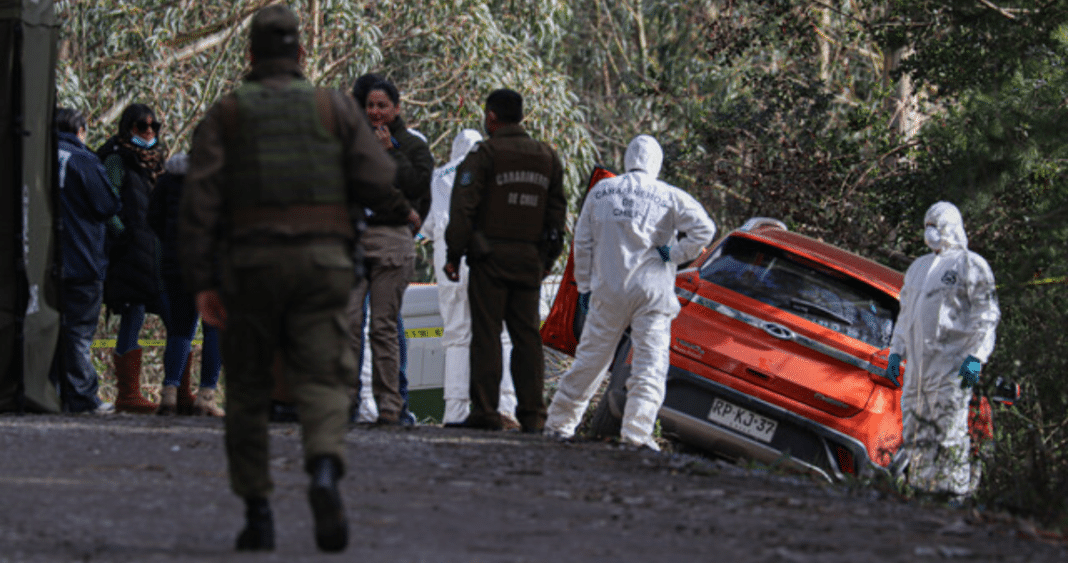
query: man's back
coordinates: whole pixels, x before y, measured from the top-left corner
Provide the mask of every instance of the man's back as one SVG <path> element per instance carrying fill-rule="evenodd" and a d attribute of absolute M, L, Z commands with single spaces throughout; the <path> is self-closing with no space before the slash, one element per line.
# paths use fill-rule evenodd
<path fill-rule="evenodd" d="M 584 216 L 576 232 L 576 246 L 592 245 L 591 285 L 602 288 L 605 284 L 616 287 L 629 285 L 631 276 L 643 272 L 645 267 L 656 266 L 663 270 L 663 261 L 655 248 L 672 243 L 680 219 L 675 210 L 688 205 L 687 196 L 682 192 L 641 172 L 633 172 L 622 176 L 601 180 L 588 194 L 584 208 Z M 628 272 L 623 281 L 616 277 L 616 271 Z"/>
<path fill-rule="evenodd" d="M 296 397 L 304 444 L 304 465 L 311 477 L 308 491 L 319 549 L 332 552 L 344 549 L 348 542 L 347 521 L 336 482 L 344 470 L 349 400 L 347 389 L 356 368 L 343 318 L 355 277 L 352 255 L 353 213 L 366 206 L 382 212 L 397 210 L 414 215 L 403 195 L 391 186 L 394 167 L 353 105 L 340 93 L 311 87 L 300 72 L 299 19 L 287 7 L 274 5 L 260 9 L 252 19 L 249 50 L 253 63 L 246 85 L 214 104 L 195 131 L 180 209 L 179 235 L 183 242 L 180 254 L 187 289 L 195 294 L 197 308 L 205 323 L 221 328 L 221 349 L 227 376 L 226 443 L 231 489 L 246 502 L 245 526 L 235 542 L 238 550 L 274 550 L 274 526 L 268 498 L 273 488 L 268 463 L 268 419 L 277 356 L 285 378 Z"/>
<path fill-rule="evenodd" d="M 102 280 L 107 269 L 106 240 L 106 220 L 120 210 L 122 204 L 107 182 L 103 166 L 95 154 L 90 151 L 72 133 L 60 133 L 58 147 L 59 183 L 63 205 L 64 231 L 63 276 L 70 279 L 91 280 Z"/>
<path fill-rule="evenodd" d="M 312 87 L 301 77 L 296 61 L 275 61 L 250 73 L 249 84 L 228 95 L 211 107 L 195 133 L 182 208 L 181 238 L 187 242 L 179 250 L 188 288 L 195 291 L 211 286 L 211 241 L 220 233 L 212 232 L 206 226 L 222 223 L 230 227 L 227 237 L 296 237 L 326 235 L 349 239 L 353 238 L 351 215 L 366 206 L 403 214 L 411 210 L 403 195 L 391 186 L 394 164 L 377 146 L 370 131 L 354 104 L 341 93 Z M 298 113 L 283 105 L 256 101 L 287 99 L 305 109 Z M 245 131 L 241 125 L 253 121 Z"/>
<path fill-rule="evenodd" d="M 466 248 L 470 264 L 482 260 L 484 267 L 491 267 L 497 277 L 535 286 L 539 285 L 545 270 L 544 257 L 539 254 L 539 247 L 547 230 L 563 228 L 566 210 L 566 202 L 562 185 L 562 166 L 556 153 L 546 144 L 530 137 L 519 124 L 501 126 L 490 138 L 476 146 L 460 166 L 453 193 L 449 228 L 445 236 L 449 241 L 449 262 L 459 262 L 457 248 Z M 477 256 L 491 249 L 488 257 Z M 488 243 L 492 249 L 480 246 Z"/>
<path fill-rule="evenodd" d="M 683 191 L 657 179 L 662 157 L 659 145 L 650 136 L 638 136 L 628 147 L 625 165 L 630 172 L 622 176 L 603 180 L 594 186 L 587 196 L 575 230 L 574 248 L 576 281 L 580 291 L 604 295 L 640 290 L 659 297 L 670 308 L 670 302 L 674 302 L 673 283 L 676 263 L 693 259 L 714 236 L 715 226 L 699 203 Z M 666 259 L 657 249 L 662 247 L 675 247 Z M 680 240 L 676 239 L 679 232 L 687 234 Z"/>

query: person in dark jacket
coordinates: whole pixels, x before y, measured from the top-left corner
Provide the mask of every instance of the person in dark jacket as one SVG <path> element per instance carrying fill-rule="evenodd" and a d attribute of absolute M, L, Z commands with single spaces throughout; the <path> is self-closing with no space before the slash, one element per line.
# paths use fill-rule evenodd
<path fill-rule="evenodd" d="M 58 139 L 58 182 L 62 204 L 60 245 L 61 269 L 61 327 L 60 346 L 55 365 L 63 410 L 67 412 L 89 412 L 104 413 L 114 411 L 114 406 L 98 398 L 99 377 L 90 359 L 91 342 L 96 330 L 102 303 L 104 278 L 108 262 L 105 247 L 107 223 L 121 208 L 121 203 L 108 181 L 101 161 L 83 145 L 87 134 L 86 120 L 80 111 L 69 108 L 58 108 L 55 117 Z"/>
<path fill-rule="evenodd" d="M 252 17 L 249 50 L 252 68 L 242 85 L 213 104 L 195 130 L 179 213 L 179 256 L 186 288 L 194 292 L 198 310 L 205 323 L 219 327 L 227 380 L 225 438 L 232 490 L 245 501 L 245 528 L 237 535 L 237 550 L 274 550 L 275 534 L 268 496 L 271 492 L 268 420 L 274 383 L 273 362 L 279 357 L 284 377 L 295 398 L 303 435 L 304 467 L 311 477 L 308 492 L 318 548 L 324 551 L 342 551 L 348 543 L 348 524 L 337 483 L 345 471 L 345 438 L 355 364 L 345 324 L 345 307 L 355 280 L 353 217 L 369 207 L 382 216 L 400 216 L 417 225 L 421 219 L 391 182 L 396 168 L 376 140 L 350 97 L 337 90 L 312 86 L 300 70 L 299 18 L 289 9 L 277 4 L 262 8 Z"/>
<path fill-rule="evenodd" d="M 178 257 L 177 222 L 183 182 L 188 168 L 188 154 L 179 152 L 167 160 L 164 173 L 159 178 L 151 197 L 148 218 L 150 225 L 161 241 L 161 272 L 164 284 L 162 317 L 167 331 L 166 348 L 164 354 L 164 377 L 158 415 L 191 414 L 202 416 L 224 416 L 224 412 L 216 403 L 215 393 L 221 368 L 218 329 L 204 323 L 199 389 L 194 398 L 191 392 L 191 383 L 193 354 L 191 346 L 199 320 L 194 297 L 183 285 Z"/>
<path fill-rule="evenodd" d="M 404 336 L 399 319 L 404 292 L 414 271 L 415 253 L 412 227 L 405 217 L 368 213 L 366 220 L 367 228 L 361 238 L 365 253 L 366 280 L 359 280 L 350 300 L 348 312 L 354 342 L 359 342 L 366 313 L 364 297 L 369 295 L 370 327 L 370 347 L 372 354 L 372 388 L 378 410 L 378 423 L 383 424 L 398 424 L 415 422 L 407 409 L 406 378 L 402 387 L 401 370 L 405 353 Z M 423 220 L 427 216 L 430 204 L 430 180 L 435 163 L 426 142 L 409 130 L 400 114 L 401 106 L 399 91 L 390 81 L 381 80 L 366 88 L 366 98 L 359 79 L 354 94 L 358 101 L 363 97 L 365 113 L 379 143 L 393 159 L 397 169 L 394 183 Z"/>
<path fill-rule="evenodd" d="M 502 364 L 501 329 L 504 321 L 512 341 L 511 369 L 517 400 L 516 417 L 525 432 L 542 432 L 546 415 L 543 394 L 544 371 L 543 352 L 539 331 L 539 299 L 541 282 L 562 249 L 558 242 L 564 226 L 567 205 L 562 186 L 563 168 L 557 153 L 549 145 L 532 139 L 523 126 L 522 96 L 513 90 L 498 89 L 486 98 L 484 128 L 491 138 L 476 145 L 459 166 L 450 205 L 450 220 L 446 230 L 447 256 L 444 272 L 450 281 L 459 281 L 460 257 L 466 257 L 469 267 L 468 294 L 471 314 L 470 379 L 471 412 L 465 421 L 454 426 L 501 430 L 503 426 L 498 406 Z"/>
<path fill-rule="evenodd" d="M 157 139 L 161 125 L 152 109 L 143 104 L 131 104 L 124 109 L 120 119 L 118 133 L 106 141 L 97 151 L 112 184 L 117 188 L 123 207 L 120 217 L 125 231 L 111 243 L 105 287 L 104 302 L 110 313 L 117 312 L 121 317 L 114 357 L 115 372 L 118 389 L 115 405 L 117 411 L 148 414 L 157 411 L 157 405 L 141 395 L 141 365 L 142 351 L 137 341 L 147 310 L 159 313 L 161 286 L 158 269 L 158 239 L 146 221 L 151 192 L 159 175 L 163 172 L 167 151 Z"/>

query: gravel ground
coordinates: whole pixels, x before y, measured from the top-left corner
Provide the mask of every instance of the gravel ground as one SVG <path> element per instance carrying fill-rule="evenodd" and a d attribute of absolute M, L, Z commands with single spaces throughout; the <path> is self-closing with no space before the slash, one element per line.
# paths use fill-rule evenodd
<path fill-rule="evenodd" d="M 0 562 L 340 561 L 441 562 L 672 561 L 841 562 L 965 560 L 969 561 L 1068 561 L 1068 548 L 1008 517 L 902 501 L 864 487 L 822 484 L 803 478 L 753 470 L 693 455 L 631 451 L 605 442 L 558 443 L 538 436 L 421 426 L 410 429 L 356 426 L 349 432 L 348 471 L 342 485 L 351 524 L 351 543 L 344 555 L 319 555 L 314 544 L 296 424 L 272 425 L 272 464 L 278 549 L 271 554 L 235 554 L 231 547 L 242 522 L 242 503 L 228 491 L 221 420 L 127 415 L 0 415 Z"/>

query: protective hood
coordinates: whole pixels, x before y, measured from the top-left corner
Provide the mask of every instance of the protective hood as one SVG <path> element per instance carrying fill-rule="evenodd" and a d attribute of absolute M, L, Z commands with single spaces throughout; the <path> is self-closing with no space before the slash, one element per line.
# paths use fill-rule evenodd
<path fill-rule="evenodd" d="M 646 135 L 639 135 L 632 140 L 627 149 L 624 159 L 625 168 L 626 172 L 641 171 L 648 173 L 655 178 L 659 175 L 663 160 L 663 153 L 659 144 L 653 137 Z"/>
<path fill-rule="evenodd" d="M 186 175 L 188 168 L 188 153 L 177 153 L 169 158 L 166 162 L 165 167 L 166 172 L 177 175 Z"/>
<path fill-rule="evenodd" d="M 962 217 L 957 207 L 951 203 L 942 201 L 931 206 L 925 215 L 924 224 L 936 226 L 941 240 L 939 248 L 935 248 L 936 251 L 949 248 L 967 249 L 967 237 L 964 230 Z"/>
<path fill-rule="evenodd" d="M 483 139 L 482 135 L 477 131 L 473 129 L 465 129 L 456 136 L 453 142 L 449 161 L 454 161 L 464 158 L 475 144 Z"/>

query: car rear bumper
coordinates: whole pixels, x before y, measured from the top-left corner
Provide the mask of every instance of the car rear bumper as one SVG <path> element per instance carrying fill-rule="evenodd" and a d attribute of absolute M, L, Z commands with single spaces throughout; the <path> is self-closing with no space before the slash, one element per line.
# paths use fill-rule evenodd
<path fill-rule="evenodd" d="M 886 470 L 871 461 L 864 445 L 857 439 L 790 412 L 780 407 L 741 393 L 721 384 L 673 366 L 669 370 L 665 401 L 659 413 L 664 432 L 676 434 L 683 441 L 731 458 L 743 458 L 783 469 L 816 475 L 830 481 L 842 480 L 849 472 L 856 476 L 868 476 Z M 708 415 L 716 398 L 778 422 L 774 434 L 767 443 L 709 420 Z"/>

